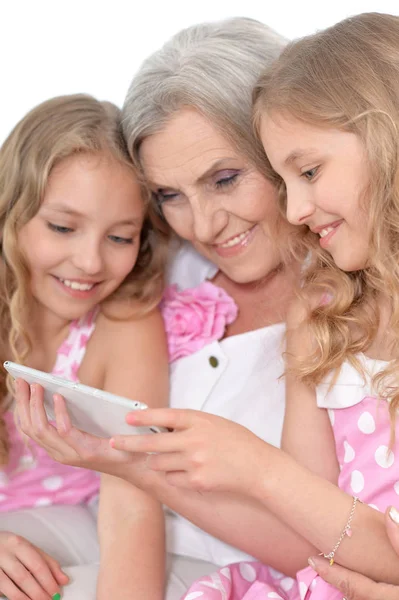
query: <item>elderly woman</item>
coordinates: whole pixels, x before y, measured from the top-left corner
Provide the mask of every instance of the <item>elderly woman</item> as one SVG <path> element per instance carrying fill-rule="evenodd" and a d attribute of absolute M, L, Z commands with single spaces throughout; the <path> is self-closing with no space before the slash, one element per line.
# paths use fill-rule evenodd
<path fill-rule="evenodd" d="M 124 107 L 124 130 L 129 150 L 151 192 L 152 209 L 158 213 L 162 225 L 176 233 L 177 249 L 170 266 L 169 279 L 176 287 L 168 288 L 163 305 L 171 355 L 171 407 L 195 409 L 222 416 L 243 425 L 264 440 L 275 445 L 280 443 L 284 410 L 284 393 L 282 352 L 286 313 L 299 277 L 300 265 L 287 262 L 284 255 L 292 230 L 278 214 L 275 188 L 265 167 L 263 150 L 254 135 L 251 124 L 252 89 L 261 71 L 277 57 L 285 41 L 266 26 L 250 19 L 238 18 L 218 23 L 198 25 L 178 33 L 162 48 L 147 59 L 131 84 Z M 71 451 L 59 450 L 57 456 L 70 463 L 114 474 L 150 491 L 167 506 L 167 545 L 171 560 L 167 600 L 178 599 L 196 577 L 213 571 L 215 566 L 256 557 L 278 569 L 283 563 L 287 568 L 287 556 L 268 550 L 266 542 L 273 521 L 260 505 L 249 503 L 239 496 L 224 494 L 200 494 L 171 486 L 162 475 L 148 469 L 144 458 L 117 453 L 110 457 L 109 444 L 71 432 L 63 435 L 63 449 L 67 440 Z M 186 316 L 191 301 L 203 314 L 206 325 L 211 314 L 218 314 L 217 326 L 208 327 L 189 343 L 178 334 L 175 320 Z M 129 562 L 135 558 L 127 555 L 125 564 L 110 564 L 110 594 L 115 600 L 135 596 L 135 582 L 129 578 Z M 94 566 L 90 571 L 75 573 L 75 583 L 65 590 L 67 596 L 76 600 L 84 587 L 82 598 L 90 598 L 90 576 L 94 582 L 96 570 Z M 112 534 L 100 509 L 99 522 L 100 541 Z M 54 453 L 54 433 L 49 431 L 52 441 L 46 445 L 46 435 L 41 432 L 39 443 Z M 37 440 L 34 423 L 25 426 L 25 433 Z M 19 401 L 25 401 L 29 391 L 20 385 Z M 297 535 L 286 527 L 287 546 Z M 288 574 L 302 567 L 293 561 Z"/>

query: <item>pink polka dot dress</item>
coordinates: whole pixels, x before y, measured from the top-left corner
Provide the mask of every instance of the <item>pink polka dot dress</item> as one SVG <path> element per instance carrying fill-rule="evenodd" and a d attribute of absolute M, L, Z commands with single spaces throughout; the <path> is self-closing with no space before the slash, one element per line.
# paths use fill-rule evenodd
<path fill-rule="evenodd" d="M 328 411 L 334 434 L 337 455 L 341 470 L 338 483 L 340 488 L 380 511 L 385 511 L 388 506 L 398 504 L 399 496 L 399 423 L 396 424 L 396 441 L 394 447 L 389 451 L 390 425 L 387 400 L 377 400 L 371 390 L 371 378 L 387 364 L 361 355 L 359 359 L 365 372 L 365 378 L 348 363 L 344 364 L 338 378 L 330 390 L 331 375 L 317 388 L 317 404 Z M 285 576 L 258 562 L 245 562 L 226 566 L 210 576 L 201 578 L 193 584 L 181 600 L 265 600 L 269 599 L 292 600 L 342 600 L 342 594 L 323 580 L 309 567 L 299 572 L 295 580 Z"/>
<path fill-rule="evenodd" d="M 61 464 L 51 459 L 43 449 L 31 440 L 25 441 L 15 425 L 13 410 L 5 412 L 5 421 L 8 429 L 10 444 L 10 457 L 7 465 L 0 469 L 0 511 L 5 512 L 40 506 L 44 506 L 56 504 L 78 504 L 88 502 L 98 494 L 99 486 L 99 477 L 95 472 Z M 73 381 L 77 381 L 77 373 L 85 353 L 87 343 L 95 329 L 95 318 L 98 312 L 96 308 L 81 319 L 71 323 L 70 330 L 68 337 L 59 348 L 55 366 L 52 373 Z"/>

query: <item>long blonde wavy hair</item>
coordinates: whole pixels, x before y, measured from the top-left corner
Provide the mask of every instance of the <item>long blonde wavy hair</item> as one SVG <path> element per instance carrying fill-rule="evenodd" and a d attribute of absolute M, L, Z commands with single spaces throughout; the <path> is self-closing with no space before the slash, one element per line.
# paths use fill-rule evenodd
<path fill-rule="evenodd" d="M 289 44 L 275 64 L 262 75 L 254 91 L 254 121 L 257 128 L 263 114 L 283 114 L 316 126 L 338 129 L 356 134 L 364 145 L 368 162 L 369 179 L 365 196 L 371 226 L 369 264 L 362 271 L 344 272 L 337 267 L 329 254 L 320 248 L 317 235 L 304 228 L 302 242 L 310 252 L 311 260 L 305 275 L 303 292 L 310 297 L 330 292 L 331 301 L 315 307 L 309 316 L 309 325 L 316 341 L 313 354 L 298 363 L 297 374 L 307 383 L 318 384 L 328 372 L 338 369 L 346 359 L 360 370 L 361 366 L 355 355 L 367 351 L 377 334 L 380 322 L 379 299 L 382 294 L 391 300 L 390 326 L 394 339 L 392 351 L 395 359 L 372 381 L 379 396 L 389 398 L 393 432 L 394 421 L 399 405 L 399 384 L 397 375 L 399 367 L 399 17 L 385 14 L 365 13 L 345 20 L 324 31 Z M 285 213 L 286 198 L 284 183 L 276 173 L 275 179 L 280 189 L 280 204 Z"/>
<path fill-rule="evenodd" d="M 77 153 L 106 153 L 136 173 L 132 164 L 121 129 L 120 110 L 109 102 L 101 102 L 88 95 L 79 94 L 55 98 L 42 103 L 31 111 L 18 123 L 0 149 L 0 238 L 1 242 L 0 277 L 0 463 L 7 463 L 9 450 L 6 429 L 3 417 L 10 401 L 10 387 L 2 362 L 8 359 L 23 363 L 31 348 L 28 326 L 29 308 L 32 304 L 29 269 L 18 246 L 18 232 L 38 211 L 43 198 L 50 172 L 62 160 Z M 162 293 L 165 252 L 165 245 L 147 216 L 142 230 L 140 250 L 135 267 L 109 299 L 133 299 L 140 313 L 151 310 L 158 302 Z"/>

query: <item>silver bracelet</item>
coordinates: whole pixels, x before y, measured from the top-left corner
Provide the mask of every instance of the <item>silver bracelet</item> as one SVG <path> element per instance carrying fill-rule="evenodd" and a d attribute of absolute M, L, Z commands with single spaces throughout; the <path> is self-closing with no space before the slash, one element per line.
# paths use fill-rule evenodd
<path fill-rule="evenodd" d="M 329 560 L 330 567 L 334 564 L 335 559 L 335 555 L 343 540 L 346 536 L 351 538 L 353 531 L 352 533 L 351 525 L 354 515 L 357 503 L 361 502 L 358 497 L 354 496 L 353 499 L 352 507 L 346 524 L 337 542 L 329 554 L 320 553 L 323 557 Z"/>

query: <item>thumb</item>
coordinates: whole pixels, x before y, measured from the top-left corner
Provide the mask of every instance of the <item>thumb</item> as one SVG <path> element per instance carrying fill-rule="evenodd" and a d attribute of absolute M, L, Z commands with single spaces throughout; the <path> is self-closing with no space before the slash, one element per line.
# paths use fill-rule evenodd
<path fill-rule="evenodd" d="M 399 512 L 396 508 L 392 506 L 386 511 L 385 518 L 387 533 L 393 548 L 399 556 Z"/>
<path fill-rule="evenodd" d="M 376 583 L 370 580 L 358 573 L 349 570 L 335 563 L 330 567 L 329 561 L 319 556 L 309 558 L 309 565 L 328 583 L 338 589 L 346 600 L 370 600 L 374 598 L 380 597 L 378 588 Z"/>

